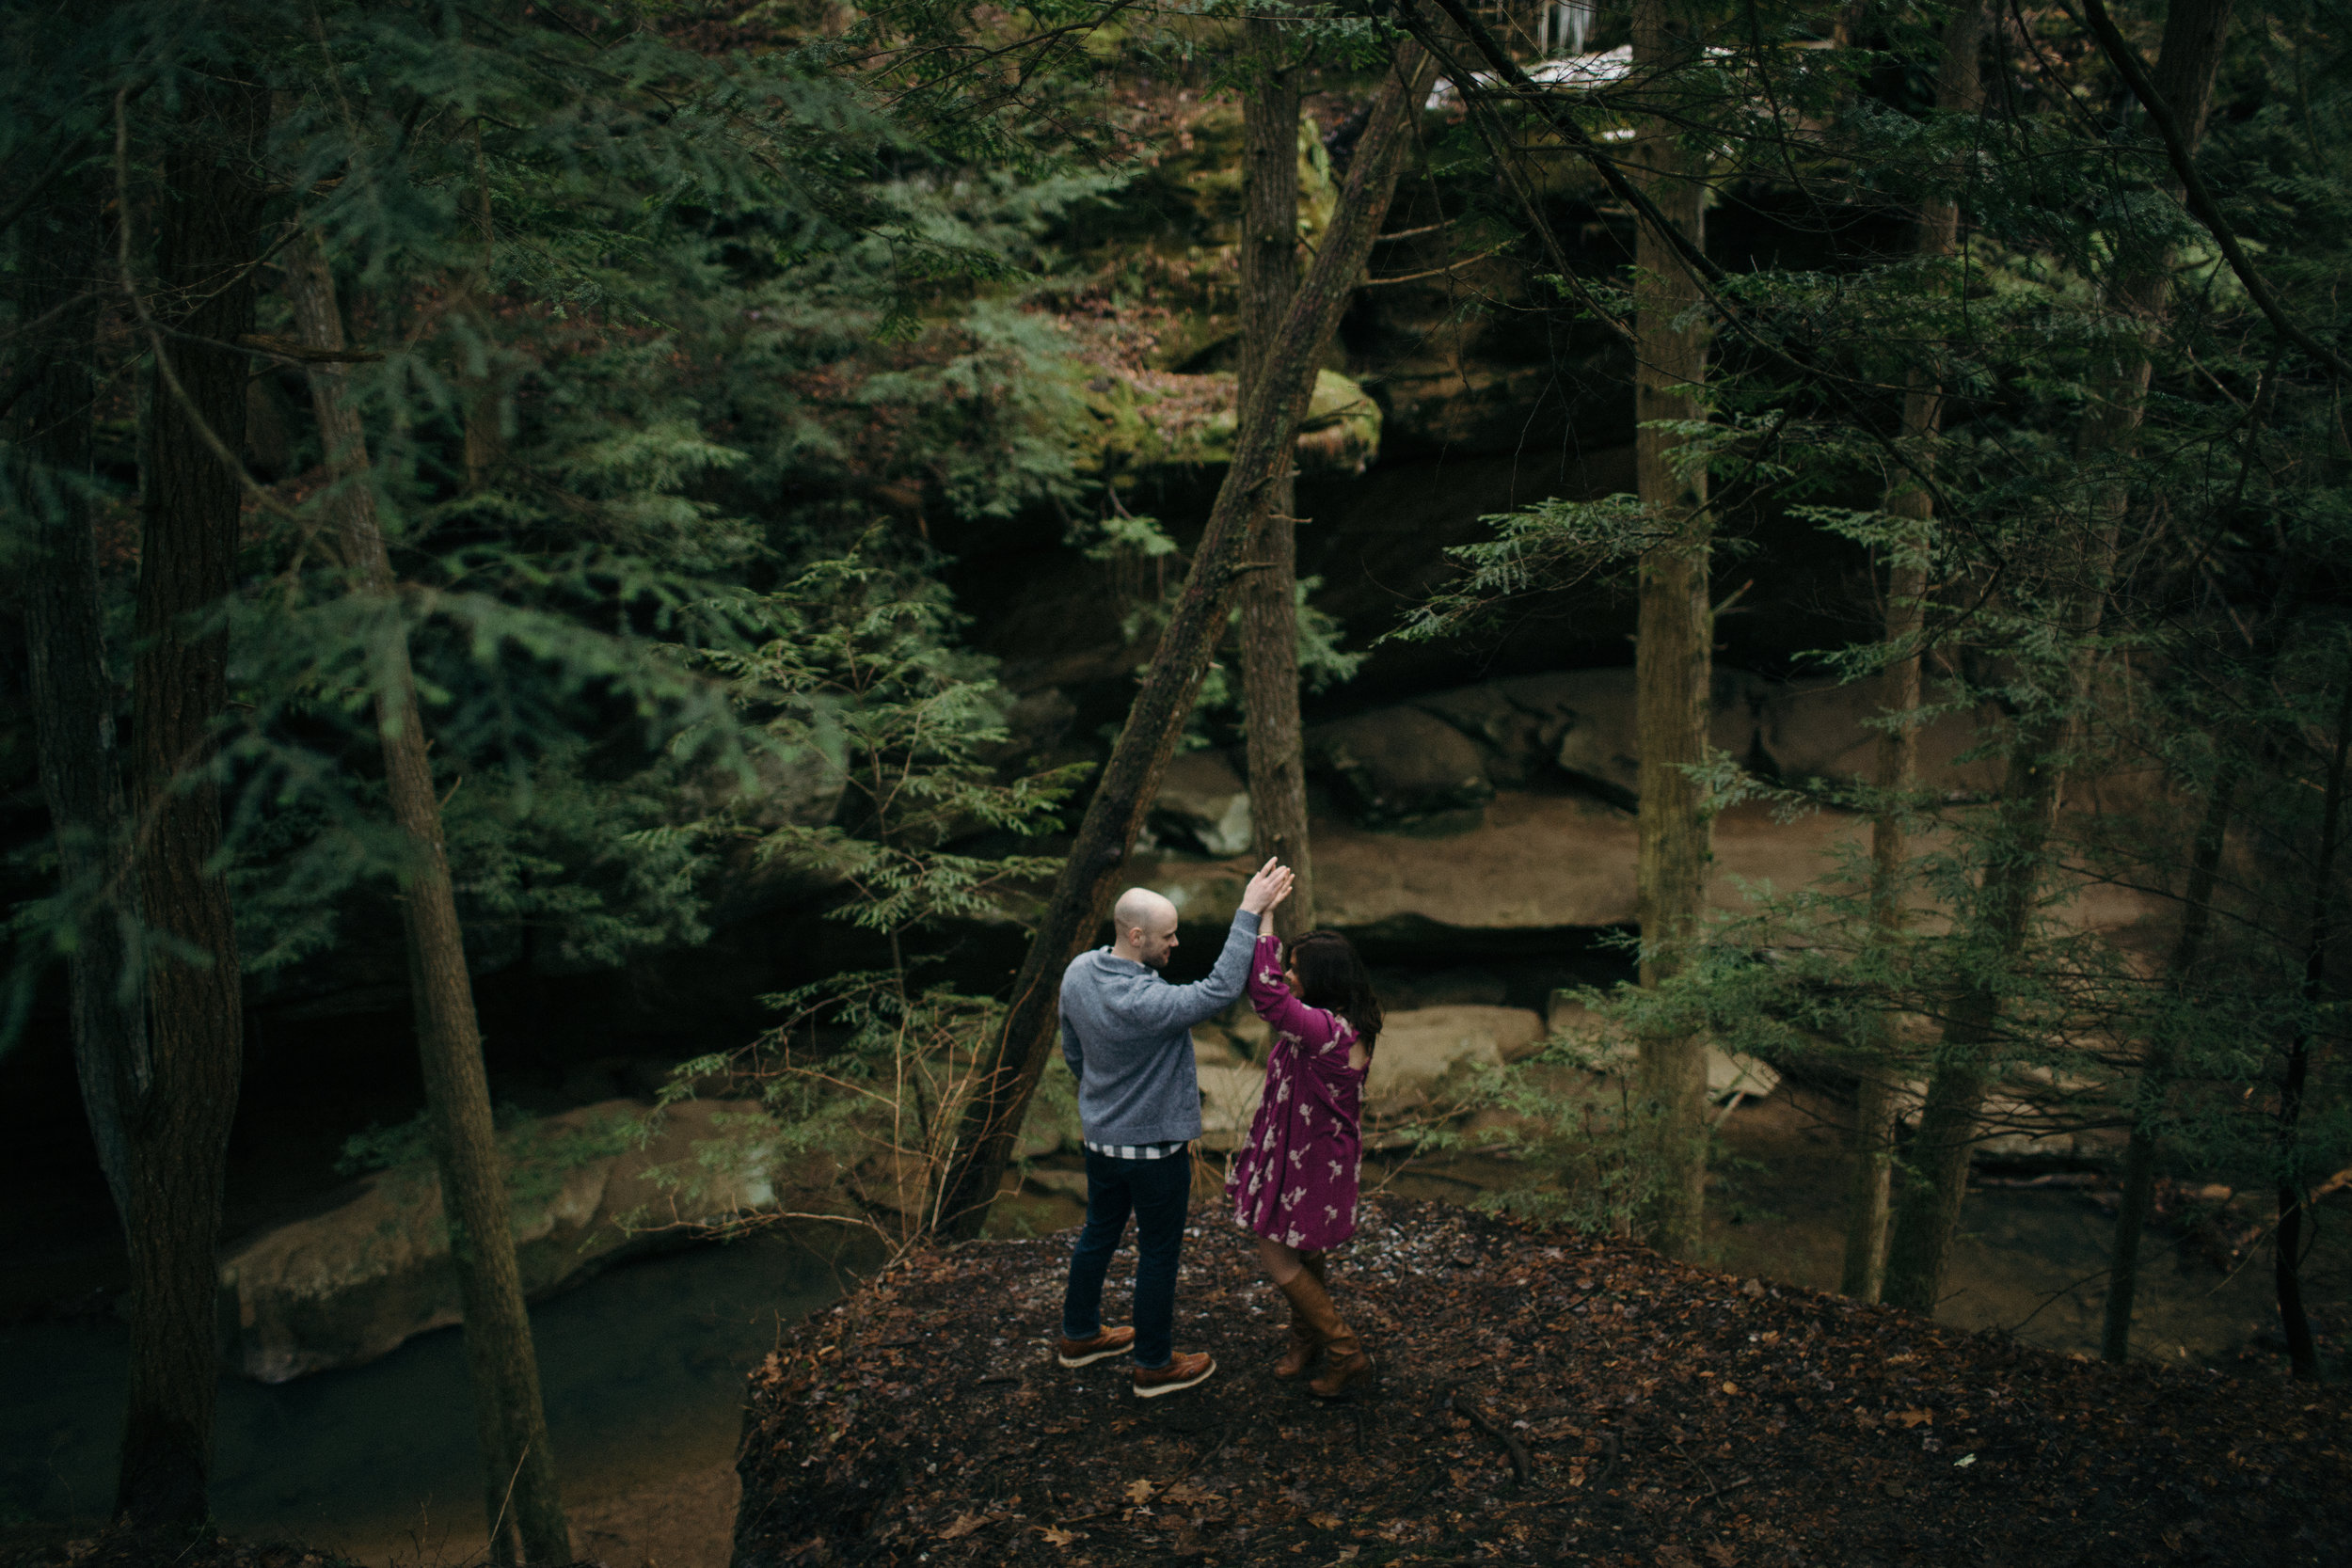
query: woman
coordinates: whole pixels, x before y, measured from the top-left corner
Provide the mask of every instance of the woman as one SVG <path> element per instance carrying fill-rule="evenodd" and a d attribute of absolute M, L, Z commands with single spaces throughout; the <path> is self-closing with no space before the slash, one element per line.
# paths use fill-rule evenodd
<path fill-rule="evenodd" d="M 1291 1346 L 1273 1370 L 1280 1379 L 1301 1376 L 1320 1351 L 1328 1352 L 1328 1367 L 1308 1386 L 1315 1396 L 1334 1399 L 1372 1373 L 1373 1362 L 1335 1310 L 1326 1289 L 1325 1251 L 1354 1234 L 1359 1186 L 1362 1087 L 1383 1017 L 1363 967 L 1344 937 L 1320 929 L 1295 939 L 1285 957 L 1278 937 L 1262 931 L 1247 985 L 1248 999 L 1273 1030 L 1263 1093 L 1247 1142 L 1236 1155 L 1226 1183 L 1238 1224 L 1257 1236 L 1262 1262 L 1292 1306 Z"/>

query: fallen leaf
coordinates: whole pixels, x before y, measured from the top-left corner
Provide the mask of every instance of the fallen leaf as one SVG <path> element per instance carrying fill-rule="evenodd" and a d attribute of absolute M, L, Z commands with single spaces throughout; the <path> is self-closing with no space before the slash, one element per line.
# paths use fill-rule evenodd
<path fill-rule="evenodd" d="M 957 1540 L 974 1533 L 992 1521 L 984 1514 L 959 1514 L 953 1522 L 938 1533 L 937 1538 L 944 1541 Z"/>
<path fill-rule="evenodd" d="M 1922 1425 L 1932 1425 L 1934 1418 L 1932 1412 L 1917 1409 L 1890 1412 L 1887 1418 L 1890 1423 L 1911 1428 Z"/>
<path fill-rule="evenodd" d="M 1327 1513 L 1316 1513 L 1309 1514 L 1309 1522 L 1320 1529 L 1335 1529 L 1341 1528 L 1343 1521 L 1338 1517 Z"/>
<path fill-rule="evenodd" d="M 1041 1534 L 1046 1543 L 1057 1547 L 1067 1547 L 1084 1537 L 1083 1533 L 1056 1528 L 1041 1528 Z"/>
<path fill-rule="evenodd" d="M 1147 1480 L 1136 1480 L 1126 1484 L 1125 1492 L 1130 1503 L 1134 1505 L 1140 1505 L 1147 1501 L 1153 1496 L 1156 1489 L 1153 1483 Z"/>

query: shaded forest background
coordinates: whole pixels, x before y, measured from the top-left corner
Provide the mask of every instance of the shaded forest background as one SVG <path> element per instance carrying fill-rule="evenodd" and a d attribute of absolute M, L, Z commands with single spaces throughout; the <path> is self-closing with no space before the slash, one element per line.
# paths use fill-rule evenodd
<path fill-rule="evenodd" d="M 1985 1139 L 2091 1133 L 2119 1184 L 2106 1354 L 2129 1354 L 2138 1234 L 2172 1176 L 2249 1191 L 2293 1375 L 2328 1375 L 2298 1271 L 2352 1156 L 2341 1041 L 2352 634 L 2344 601 L 2344 17 L 2312 8 L 889 8 L 122 4 L 12 17 L 0 147 L 8 600 L 7 1056 L 28 1259 L 120 1225 L 135 1359 L 119 1507 L 149 1525 L 204 1517 L 221 1236 L 319 1200 L 338 1168 L 429 1164 L 461 1294 L 496 1554 L 569 1557 L 527 1324 L 513 1140 L 539 1115 L 625 1095 L 746 1109 L 658 1187 L 682 1221 L 813 1204 L 913 1243 L 976 1233 L 1034 1131 L 1068 1110 L 1044 1068 L 1053 974 L 1127 879 L 1183 891 L 1188 937 L 1222 925 L 1243 854 L 1310 860 L 1316 841 L 1473 843 L 1518 798 L 1571 801 L 1582 827 L 1529 852 L 1633 860 L 1629 895 L 1512 916 L 1463 897 L 1373 912 L 1334 869 L 1321 904 L 1399 988 L 1476 963 L 1551 1034 L 1399 1122 L 1412 1147 L 1508 1148 L 1531 1176 L 1511 1205 L 1694 1255 L 1708 1197 L 1711 1051 L 1852 1102 L 1848 1292 L 1932 1310 Z M 755 1203 L 725 1183 L 824 1159 L 848 1177 Z M 1819 838 L 1740 885 L 1725 846 L 1773 833 Z"/>

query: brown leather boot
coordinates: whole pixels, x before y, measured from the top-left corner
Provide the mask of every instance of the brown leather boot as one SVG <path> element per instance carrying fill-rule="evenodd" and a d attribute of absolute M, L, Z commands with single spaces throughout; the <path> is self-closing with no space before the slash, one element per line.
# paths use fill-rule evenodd
<path fill-rule="evenodd" d="M 1273 1374 L 1277 1379 L 1293 1380 L 1301 1375 L 1322 1349 L 1323 1339 L 1306 1321 L 1298 1316 L 1295 1303 L 1289 1333 L 1289 1347 L 1272 1368 Z"/>
<path fill-rule="evenodd" d="M 1356 1384 L 1369 1380 L 1375 1371 L 1374 1363 L 1353 1332 L 1343 1325 L 1340 1333 L 1327 1340 L 1327 1362 L 1324 1373 L 1308 1384 L 1309 1392 L 1320 1399 L 1340 1399 Z"/>
<path fill-rule="evenodd" d="M 1293 1299 L 1289 1348 L 1273 1368 L 1273 1376 L 1287 1381 L 1299 1377 L 1313 1361 L 1323 1346 L 1323 1338 L 1301 1311 L 1296 1301 Z M 1324 1255 L 1320 1253 L 1302 1254 L 1302 1263 L 1320 1282 L 1323 1278 Z"/>
<path fill-rule="evenodd" d="M 1374 1365 L 1353 1332 L 1339 1317 L 1321 1280 L 1304 1267 L 1282 1290 L 1294 1307 L 1321 1337 L 1331 1359 L 1325 1374 L 1310 1382 L 1309 1391 L 1321 1398 L 1338 1398 L 1356 1383 L 1371 1376 Z"/>

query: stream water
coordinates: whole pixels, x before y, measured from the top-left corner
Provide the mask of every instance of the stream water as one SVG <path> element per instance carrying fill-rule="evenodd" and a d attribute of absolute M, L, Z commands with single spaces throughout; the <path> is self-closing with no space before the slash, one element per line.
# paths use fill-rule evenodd
<path fill-rule="evenodd" d="M 533 1308 L 532 1321 L 549 1426 L 568 1497 L 590 1502 L 730 1463 L 739 1429 L 743 1378 L 793 1320 L 835 1299 L 875 1255 L 842 1232 L 771 1233 L 627 1264 Z M 268 1386 L 228 1375 L 221 1382 L 214 1499 L 221 1526 L 241 1536 L 302 1540 L 375 1563 L 459 1563 L 481 1544 L 483 1501 L 459 1333 L 427 1334 L 376 1362 Z M 21 1518 L 97 1524 L 109 1506 L 124 1388 L 127 1333 L 119 1323 L 31 1323 L 0 1329 L 0 1507 Z M 723 1563 L 663 1563 L 662 1568 L 723 1568 Z"/>
<path fill-rule="evenodd" d="M 832 1301 L 875 1255 L 839 1233 L 782 1233 L 634 1262 L 538 1307 L 533 1316 L 551 1431 L 584 1550 L 619 1568 L 723 1568 L 741 1380 L 792 1320 Z M 215 1498 L 221 1524 L 241 1535 L 302 1539 L 375 1564 L 455 1565 L 479 1550 L 482 1503 L 458 1334 L 429 1334 L 376 1363 L 270 1386 L 223 1378 Z M 23 1323 L 0 1329 L 0 1520 L 97 1522 L 107 1505 L 123 1386 L 124 1330 L 103 1322 Z M 1999 1327 L 2057 1352 L 2095 1353 L 2109 1221 L 2078 1191 L 1991 1189 L 1973 1193 L 1944 1319 L 1962 1328 Z M 1834 1124 L 1785 1093 L 1739 1113 L 1726 1129 L 1734 1172 L 1711 1202 L 1713 1262 L 1770 1281 L 1835 1288 L 1841 1243 L 1842 1139 Z M 2139 1315 L 2139 1354 L 2180 1363 L 2232 1363 L 2255 1334 L 2273 1325 L 2266 1257 L 2233 1275 L 2160 1240 L 2148 1267 Z M 1462 1200 L 1516 1174 L 1501 1163 L 1469 1158 L 1366 1174 L 1400 1195 Z M 2305 1270 L 2312 1302 L 2340 1315 L 2352 1288 L 2352 1247 L 2327 1234 Z M 1059 1229 L 1081 1217 L 1074 1200 L 1032 1190 L 999 1206 L 997 1229 L 1029 1233 Z"/>

